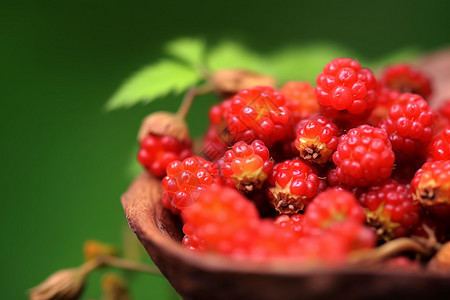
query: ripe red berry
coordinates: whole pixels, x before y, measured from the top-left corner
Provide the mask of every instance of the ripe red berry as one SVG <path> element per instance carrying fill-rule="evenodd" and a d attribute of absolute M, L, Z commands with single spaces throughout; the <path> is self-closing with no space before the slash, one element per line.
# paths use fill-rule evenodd
<path fill-rule="evenodd" d="M 431 94 L 431 81 L 426 75 L 410 66 L 405 64 L 397 64 L 386 68 L 383 73 L 380 79 L 380 84 L 387 87 L 392 90 L 398 91 L 402 93 L 412 93 L 421 95 L 423 98 L 428 99 Z"/>
<path fill-rule="evenodd" d="M 417 201 L 413 200 L 411 193 L 408 187 L 390 179 L 380 184 L 371 186 L 368 190 L 362 194 L 359 198 L 360 203 L 366 208 L 365 211 L 367 217 L 367 221 L 371 226 L 376 228 L 378 236 L 386 241 L 394 238 L 408 235 L 412 229 L 419 221 L 419 207 Z"/>
<path fill-rule="evenodd" d="M 435 113 L 428 105 L 426 101 L 420 96 L 416 94 L 405 93 L 400 95 L 397 101 L 390 109 L 388 118 L 380 124 L 380 128 L 386 131 L 392 144 L 392 147 L 396 153 L 401 153 L 410 157 L 416 154 L 420 154 L 428 145 L 431 140 L 433 132 L 433 124 L 435 120 Z"/>
<path fill-rule="evenodd" d="M 304 224 L 310 229 L 315 228 L 325 229 L 329 227 L 334 223 L 341 222 L 350 219 L 362 224 L 364 223 L 365 219 L 364 211 L 353 194 L 342 189 L 332 188 L 320 193 L 311 201 L 306 209 L 304 220 Z"/>
<path fill-rule="evenodd" d="M 450 215 L 450 161 L 448 160 L 443 161 L 427 162 L 417 171 L 411 183 L 411 192 L 413 193 L 413 197 L 419 201 L 421 206 L 436 216 L 442 218 L 448 218 Z"/>
<path fill-rule="evenodd" d="M 430 145 L 428 150 L 427 161 L 450 160 L 450 126 L 446 126 L 436 137 L 435 136 Z"/>
<path fill-rule="evenodd" d="M 362 125 L 348 131 L 348 133 L 341 136 L 337 150 L 333 156 L 333 160 L 336 165 L 336 176 L 339 181 L 346 185 L 355 186 L 355 185 L 364 186 L 381 181 L 388 178 L 391 174 L 395 158 L 394 153 L 391 148 L 391 145 L 386 134 L 383 130 L 367 125 Z"/>
<path fill-rule="evenodd" d="M 338 133 L 339 135 L 339 130 L 337 126 L 326 118 L 327 117 L 320 116 L 309 121 L 299 128 L 295 142 L 295 146 L 299 150 L 301 158 L 319 164 L 323 164 L 331 160 L 331 156 L 337 148 L 339 140 Z"/>
<path fill-rule="evenodd" d="M 271 203 L 277 211 L 283 214 L 294 214 L 301 210 L 303 210 L 308 201 L 315 196 L 318 190 L 320 180 L 314 169 L 299 159 L 292 160 L 287 160 L 274 166 L 273 176 L 269 180 L 270 188 L 269 186 L 268 193 L 269 199 Z"/>
<path fill-rule="evenodd" d="M 260 189 L 265 181 L 272 172 L 273 168 L 273 162 L 270 158 L 269 151 L 262 141 L 256 140 L 249 145 L 243 141 L 235 143 L 233 147 L 225 153 L 223 160 L 223 164 L 221 167 L 222 175 L 226 178 L 231 180 L 233 185 L 238 189 L 244 191 L 252 191 L 256 189 Z"/>
<path fill-rule="evenodd" d="M 334 121 L 346 121 L 352 123 L 367 119 L 370 113 L 375 106 L 377 101 L 376 88 L 376 80 L 372 72 L 368 69 L 362 68 L 358 62 L 352 59 L 346 58 L 336 58 L 325 66 L 322 73 L 319 74 L 316 80 L 317 85 L 315 91 L 322 113 Z"/>
<path fill-rule="evenodd" d="M 270 87 L 255 87 L 257 88 L 243 90 L 231 99 L 231 104 L 225 111 L 225 116 L 227 127 L 234 141 L 246 141 L 248 144 L 257 139 L 261 140 L 269 147 L 277 141 L 282 140 L 289 135 L 289 131 L 291 126 L 289 110 L 286 107 L 286 100 L 281 94 Z"/>
<path fill-rule="evenodd" d="M 304 215 L 302 214 L 287 215 L 283 214 L 284 215 L 280 215 L 274 220 L 274 224 L 292 233 L 298 237 L 302 237 L 303 235 L 303 229 Z"/>
<path fill-rule="evenodd" d="M 182 217 L 185 223 L 183 229 L 185 234 L 194 237 L 204 250 L 213 251 L 231 256 L 242 251 L 248 255 L 248 250 L 251 246 L 254 238 L 251 232 L 255 226 L 259 221 L 259 216 L 255 206 L 236 190 L 218 185 L 212 185 L 199 196 L 195 204 L 183 210 Z M 193 242 L 186 243 L 188 247 Z"/>
<path fill-rule="evenodd" d="M 288 81 L 279 91 L 282 95 L 286 97 L 287 101 L 286 105 L 289 110 L 292 114 L 292 118 L 294 123 L 307 118 L 319 112 L 319 107 L 314 90 L 314 89 L 309 82 Z"/>
<path fill-rule="evenodd" d="M 183 210 L 196 202 L 200 195 L 207 187 L 216 182 L 220 182 L 220 178 L 217 170 L 213 164 L 197 156 L 191 156 L 182 161 L 174 161 L 169 164 L 167 168 L 167 176 L 164 177 L 162 181 L 164 192 L 162 199 L 165 207 L 172 210 L 173 213 L 178 214 Z"/>
<path fill-rule="evenodd" d="M 140 150 L 138 151 L 137 158 L 141 165 L 143 166 L 156 177 L 163 177 L 166 173 L 166 168 L 169 163 L 175 160 L 182 160 L 191 155 L 192 153 L 191 144 L 190 140 L 182 141 L 177 140 L 174 136 L 159 136 L 150 134 L 145 138 L 144 138 L 140 144 Z"/>

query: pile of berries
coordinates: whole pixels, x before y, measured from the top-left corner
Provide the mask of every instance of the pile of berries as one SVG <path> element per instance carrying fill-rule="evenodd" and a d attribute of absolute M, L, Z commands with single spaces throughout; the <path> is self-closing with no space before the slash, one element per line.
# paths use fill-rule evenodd
<path fill-rule="evenodd" d="M 181 217 L 184 223 L 182 244 L 188 250 L 201 253 L 214 252 L 242 261 L 264 262 L 278 260 L 312 263 L 340 264 L 348 261 L 355 251 L 371 249 L 401 237 L 443 243 L 450 239 L 450 143 L 449 103 L 444 104 L 440 110 L 433 110 L 428 101 L 432 91 L 430 78 L 408 65 L 389 66 L 377 79 L 370 69 L 364 68 L 354 59 L 337 58 L 327 64 L 317 78 L 315 87 L 305 82 L 288 82 L 280 89 L 270 86 L 258 86 L 242 90 L 212 107 L 209 113 L 209 128 L 202 141 L 202 151 L 192 156 L 191 142 L 178 140 L 169 136 L 149 136 L 142 141 L 138 159 L 154 176 L 161 177 L 164 192 L 162 200 L 165 207 Z"/>

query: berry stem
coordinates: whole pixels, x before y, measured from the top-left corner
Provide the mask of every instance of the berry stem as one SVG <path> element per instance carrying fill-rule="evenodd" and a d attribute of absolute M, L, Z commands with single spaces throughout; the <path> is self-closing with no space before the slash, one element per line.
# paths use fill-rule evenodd
<path fill-rule="evenodd" d="M 421 255 L 428 257 L 432 255 L 432 250 L 425 247 L 413 239 L 409 238 L 397 238 L 386 243 L 376 248 L 370 250 L 364 251 L 359 251 L 354 253 L 351 258 L 351 262 L 358 264 L 372 264 L 377 263 L 391 257 L 403 252 L 414 252 Z"/>
<path fill-rule="evenodd" d="M 213 89 L 211 84 L 207 83 L 203 85 L 198 87 L 194 87 L 188 90 L 184 97 L 182 102 L 176 114 L 180 119 L 185 119 L 188 113 L 195 98 L 195 97 L 206 94 L 212 91 Z"/>
<path fill-rule="evenodd" d="M 156 267 L 144 264 L 142 264 L 132 261 L 115 257 L 108 255 L 102 255 L 93 260 L 97 261 L 98 267 L 105 266 L 114 267 L 126 270 L 133 271 L 141 272 L 150 274 L 161 275 L 160 271 Z"/>

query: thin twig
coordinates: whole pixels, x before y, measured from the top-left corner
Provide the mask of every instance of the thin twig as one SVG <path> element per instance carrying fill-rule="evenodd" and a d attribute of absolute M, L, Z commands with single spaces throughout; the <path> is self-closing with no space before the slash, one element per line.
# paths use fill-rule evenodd
<path fill-rule="evenodd" d="M 176 114 L 180 119 L 184 119 L 187 115 L 195 98 L 195 97 L 206 94 L 212 91 L 212 85 L 208 83 L 206 83 L 203 85 L 198 87 L 194 87 L 188 90 Z"/>

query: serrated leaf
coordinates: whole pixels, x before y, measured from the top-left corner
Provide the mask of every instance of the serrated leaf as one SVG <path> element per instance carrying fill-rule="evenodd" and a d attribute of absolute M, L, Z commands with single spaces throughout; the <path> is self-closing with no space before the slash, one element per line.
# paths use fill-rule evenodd
<path fill-rule="evenodd" d="M 337 57 L 355 57 L 349 50 L 335 44 L 325 43 L 311 43 L 309 44 L 303 44 L 286 46 L 282 48 L 268 57 L 269 69 L 269 73 L 277 78 L 281 82 L 292 80 L 303 80 L 313 82 L 315 81 L 316 77 L 322 70 L 326 63 Z"/>
<path fill-rule="evenodd" d="M 129 107 L 138 103 L 147 103 L 170 93 L 180 93 L 197 83 L 201 79 L 200 74 L 190 67 L 180 62 L 168 60 L 163 60 L 155 64 L 145 67 L 133 75 L 126 81 L 106 104 L 105 110 L 113 110 L 119 108 Z"/>
<path fill-rule="evenodd" d="M 262 57 L 256 53 L 235 42 L 231 41 L 224 41 L 211 49 L 207 58 L 208 66 L 211 70 L 215 70 L 229 68 L 241 68 L 246 69 L 252 71 L 261 72 L 265 72 L 265 65 L 264 61 Z"/>
<path fill-rule="evenodd" d="M 205 49 L 205 43 L 202 39 L 188 38 L 180 38 L 175 40 L 168 43 L 166 48 L 167 53 L 186 62 L 192 66 L 195 67 L 201 66 L 204 61 Z"/>

